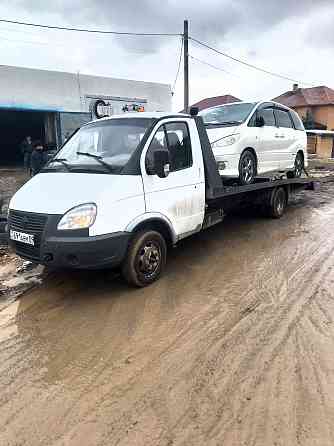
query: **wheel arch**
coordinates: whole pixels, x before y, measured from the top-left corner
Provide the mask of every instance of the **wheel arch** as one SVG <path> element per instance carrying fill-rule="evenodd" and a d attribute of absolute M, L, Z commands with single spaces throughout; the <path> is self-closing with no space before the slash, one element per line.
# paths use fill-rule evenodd
<path fill-rule="evenodd" d="M 162 234 L 166 241 L 168 245 L 173 246 L 177 241 L 177 236 L 173 227 L 170 221 L 164 216 L 160 214 L 151 214 L 149 215 L 143 215 L 139 217 L 130 223 L 126 229 L 127 232 L 136 233 L 145 229 L 155 230 Z"/>

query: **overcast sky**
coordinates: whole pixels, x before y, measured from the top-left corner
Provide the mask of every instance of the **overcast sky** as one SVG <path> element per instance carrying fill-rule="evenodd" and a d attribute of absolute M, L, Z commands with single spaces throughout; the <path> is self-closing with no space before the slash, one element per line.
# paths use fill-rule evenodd
<path fill-rule="evenodd" d="M 300 80 L 300 85 L 304 87 L 324 84 L 334 88 L 334 0 L 150 0 L 56 0 L 49 2 L 38 0 L 12 0 L 10 5 L 0 5 L 0 18 L 54 25 L 121 31 L 182 33 L 184 18 L 189 19 L 190 35 L 236 57 L 269 70 Z M 176 73 L 180 46 L 180 37 L 121 37 L 39 29 L 0 23 L 0 64 L 15 65 L 100 75 L 173 84 Z M 190 99 L 191 103 L 206 97 L 227 94 L 231 94 L 245 100 L 270 99 L 292 88 L 292 82 L 278 79 L 248 68 L 191 43 L 189 54 L 226 71 L 222 72 L 190 59 Z M 173 100 L 174 111 L 183 107 L 183 78 L 181 69 Z"/>

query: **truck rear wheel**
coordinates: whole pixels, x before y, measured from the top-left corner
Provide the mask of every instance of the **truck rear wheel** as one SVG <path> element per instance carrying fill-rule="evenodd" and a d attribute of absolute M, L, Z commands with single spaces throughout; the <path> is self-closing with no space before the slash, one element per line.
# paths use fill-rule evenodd
<path fill-rule="evenodd" d="M 166 241 L 160 233 L 152 230 L 144 230 L 135 235 L 129 245 L 127 255 L 122 267 L 122 272 L 123 276 L 128 283 L 137 287 L 144 287 L 152 283 L 159 278 L 164 269 L 166 264 L 167 250 Z"/>
<path fill-rule="evenodd" d="M 269 198 L 267 206 L 267 213 L 269 217 L 277 219 L 282 217 L 285 211 L 285 210 L 287 203 L 287 195 L 285 190 L 283 187 L 279 187 L 272 190 L 271 195 L 270 193 Z"/>

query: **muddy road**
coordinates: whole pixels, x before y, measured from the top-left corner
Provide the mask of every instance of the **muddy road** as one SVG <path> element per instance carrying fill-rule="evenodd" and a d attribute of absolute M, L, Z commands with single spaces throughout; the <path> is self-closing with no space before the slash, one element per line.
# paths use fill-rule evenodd
<path fill-rule="evenodd" d="M 0 443 L 5 446 L 166 445 L 239 445 L 297 445 L 328 446 L 334 443 L 334 183 L 327 183 L 321 192 L 299 194 L 281 221 L 277 221 L 248 216 L 232 216 L 222 224 L 184 242 L 171 254 L 166 274 L 161 281 L 143 290 L 129 289 L 118 277 L 106 272 L 56 274 L 15 301 L 3 306 L 0 315 Z"/>

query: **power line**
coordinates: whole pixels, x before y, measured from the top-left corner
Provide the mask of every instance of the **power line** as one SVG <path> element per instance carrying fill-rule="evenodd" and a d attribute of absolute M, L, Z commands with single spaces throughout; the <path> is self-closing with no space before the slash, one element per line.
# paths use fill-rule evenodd
<path fill-rule="evenodd" d="M 189 55 L 190 58 L 200 63 L 208 66 L 219 71 L 223 72 L 232 76 L 239 77 L 239 76 L 224 69 L 211 64 L 207 62 L 197 58 L 191 55 Z"/>
<path fill-rule="evenodd" d="M 183 37 L 182 35 L 181 40 L 180 53 L 179 58 L 177 71 L 175 79 L 173 84 L 172 91 L 172 96 L 174 95 L 175 89 L 176 84 L 179 76 L 181 66 L 183 51 Z"/>
<path fill-rule="evenodd" d="M 191 40 L 200 45 L 206 48 L 211 50 L 216 53 L 228 58 L 234 61 L 244 65 L 250 68 L 260 71 L 269 75 L 274 76 L 279 78 L 297 83 L 300 83 L 308 85 L 314 85 L 312 84 L 307 82 L 301 81 L 273 72 L 246 62 L 228 54 L 217 49 L 211 46 L 192 37 L 189 37 Z"/>
<path fill-rule="evenodd" d="M 180 36 L 180 33 L 149 33 L 127 32 L 105 31 L 104 30 L 90 29 L 81 28 L 65 27 L 50 25 L 46 25 L 27 22 L 16 21 L 12 20 L 0 19 L 0 22 L 5 23 L 34 27 L 46 29 L 51 29 L 69 31 L 83 32 L 87 33 L 102 34 L 118 35 L 133 36 L 157 36 L 155 37 L 164 36 Z"/>

